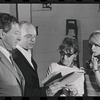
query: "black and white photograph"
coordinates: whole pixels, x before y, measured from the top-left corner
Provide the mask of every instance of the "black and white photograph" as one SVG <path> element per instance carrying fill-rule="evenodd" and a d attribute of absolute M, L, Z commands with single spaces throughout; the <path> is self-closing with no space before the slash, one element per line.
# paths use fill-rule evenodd
<path fill-rule="evenodd" d="M 6 100 L 5 97 L 95 97 L 100 96 L 100 4 L 98 3 L 53 3 L 47 2 L 49 3 L 0 3 L 0 96 L 1 96 L 0 100 Z M 13 98 L 10 100 L 17 100 L 17 98 Z M 23 98 L 18 98 L 20 100 Z"/>

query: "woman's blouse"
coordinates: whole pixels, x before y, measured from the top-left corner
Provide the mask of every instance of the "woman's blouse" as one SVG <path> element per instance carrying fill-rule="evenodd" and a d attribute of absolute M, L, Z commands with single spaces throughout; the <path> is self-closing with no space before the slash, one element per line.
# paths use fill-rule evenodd
<path fill-rule="evenodd" d="M 48 69 L 47 72 L 47 76 L 51 74 L 49 73 L 60 72 L 61 72 L 62 75 L 65 75 L 67 70 L 70 71 L 75 70 L 73 71 L 81 70 L 75 66 L 74 65 L 71 69 L 71 67 L 66 67 L 68 66 L 61 65 L 57 63 L 51 63 L 51 64 Z M 78 96 L 82 96 L 84 93 L 84 74 L 74 82 L 74 84 L 76 87 L 78 91 Z"/>

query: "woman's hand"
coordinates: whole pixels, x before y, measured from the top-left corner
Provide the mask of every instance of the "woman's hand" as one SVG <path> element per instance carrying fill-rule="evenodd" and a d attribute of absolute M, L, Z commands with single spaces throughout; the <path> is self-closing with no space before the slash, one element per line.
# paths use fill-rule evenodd
<path fill-rule="evenodd" d="M 60 90 L 64 88 L 68 91 L 70 92 L 70 96 L 74 96 L 78 94 L 78 91 L 75 85 L 71 84 L 73 85 L 67 85 L 67 86 L 59 84 L 61 83 L 59 82 L 55 82 L 54 84 L 50 85 L 48 89 L 46 90 L 47 96 L 53 96 Z"/>
<path fill-rule="evenodd" d="M 71 91 L 70 92 L 70 96 L 74 96 L 78 94 L 78 91 L 75 85 L 73 83 L 72 85 L 68 85 L 66 86 L 67 90 Z"/>
<path fill-rule="evenodd" d="M 56 83 L 51 84 L 47 90 L 46 89 L 47 96 L 54 96 L 58 91 L 62 89 L 62 87 L 63 87 L 65 86 L 58 84 L 61 82 L 54 82 Z"/>
<path fill-rule="evenodd" d="M 93 70 L 97 70 L 98 68 L 98 58 L 94 57 L 94 55 L 92 55 L 92 60 L 91 58 L 92 64 L 92 66 Z"/>

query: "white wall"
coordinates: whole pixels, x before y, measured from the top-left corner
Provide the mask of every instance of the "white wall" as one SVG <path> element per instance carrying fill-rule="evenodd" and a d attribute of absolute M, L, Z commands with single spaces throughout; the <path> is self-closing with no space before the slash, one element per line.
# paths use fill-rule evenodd
<path fill-rule="evenodd" d="M 30 22 L 30 4 L 18 4 L 18 15 L 19 21 L 26 21 Z"/>
<path fill-rule="evenodd" d="M 0 4 L 0 12 L 6 13 L 10 13 L 10 4 Z"/>
<path fill-rule="evenodd" d="M 16 4 L 0 4 L 0 12 L 3 13 L 8 13 L 16 17 Z"/>
<path fill-rule="evenodd" d="M 7 13 L 12 15 L 16 17 L 16 4 L 0 4 L 0 13 Z M 0 32 L 1 34 L 1 29 Z"/>
<path fill-rule="evenodd" d="M 59 60 L 59 53 L 57 53 L 57 49 L 62 40 L 66 33 L 66 19 L 73 19 L 73 18 L 78 20 L 79 36 L 80 54 L 80 63 L 82 67 L 83 61 L 83 47 L 82 43 L 84 39 L 88 39 L 89 36 L 94 30 L 99 29 L 100 29 L 100 12 L 98 12 L 99 6 L 99 4 L 52 4 L 52 10 L 50 11 L 43 11 L 41 4 L 32 4 L 32 22 L 34 26 L 38 26 L 38 31 L 39 35 L 37 37 L 36 43 L 33 49 L 33 56 L 36 61 L 38 65 L 38 72 L 40 80 L 40 84 L 45 77 L 47 69 L 50 63 L 55 61 L 55 62 Z M 30 20 L 30 5 L 28 4 L 24 5 L 26 4 L 21 5 L 20 3 L 19 10 L 19 17 L 20 21 L 23 20 L 31 21 Z"/>

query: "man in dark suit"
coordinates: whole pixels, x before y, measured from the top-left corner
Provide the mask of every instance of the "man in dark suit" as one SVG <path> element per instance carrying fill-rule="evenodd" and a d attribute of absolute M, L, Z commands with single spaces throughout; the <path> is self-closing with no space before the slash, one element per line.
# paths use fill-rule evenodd
<path fill-rule="evenodd" d="M 15 48 L 17 43 L 19 42 L 20 38 L 20 30 L 18 22 L 18 20 L 14 17 L 6 13 L 0 13 L 0 29 L 1 33 L 0 34 L 1 37 L 0 42 L 0 96 L 23 96 L 24 90 L 25 81 L 23 75 L 18 67 L 14 62 L 11 55 L 10 51 L 11 51 Z"/>
<path fill-rule="evenodd" d="M 45 90 L 40 88 L 39 83 L 39 81 L 37 71 L 37 65 L 35 61 L 33 59 L 31 53 L 31 49 L 33 48 L 36 38 L 36 31 L 33 25 L 32 24 L 25 21 L 22 22 L 18 25 L 20 25 L 21 35 L 21 40 L 16 47 L 16 49 L 12 51 L 13 58 L 16 63 L 22 72 L 25 78 L 25 89 L 24 96 L 45 96 L 45 92 L 44 92 Z"/>

